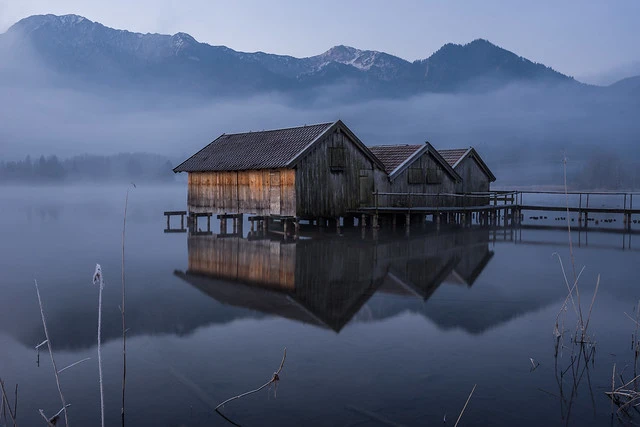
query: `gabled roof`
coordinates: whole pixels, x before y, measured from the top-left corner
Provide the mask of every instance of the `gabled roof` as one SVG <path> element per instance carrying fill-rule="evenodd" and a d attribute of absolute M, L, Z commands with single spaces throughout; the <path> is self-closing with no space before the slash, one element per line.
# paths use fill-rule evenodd
<path fill-rule="evenodd" d="M 443 150 L 437 150 L 447 162 L 453 167 L 457 164 L 468 151 L 470 149 L 447 149 Z"/>
<path fill-rule="evenodd" d="M 177 172 L 228 171 L 272 169 L 293 167 L 304 156 L 321 137 L 338 127 L 348 135 L 370 159 L 382 169 L 383 165 L 379 161 L 359 139 L 347 128 L 341 120 L 331 123 L 324 123 L 290 128 L 232 134 L 223 134 L 172 170 Z"/>
<path fill-rule="evenodd" d="M 369 147 L 371 151 L 383 164 L 386 172 L 390 174 L 408 158 L 418 150 L 424 147 L 421 144 L 419 145 L 378 145 Z"/>
<path fill-rule="evenodd" d="M 417 145 L 380 145 L 370 147 L 372 153 L 382 161 L 390 180 L 394 179 L 407 168 L 416 160 L 420 158 L 425 152 L 429 152 L 434 158 L 453 179 L 457 181 L 462 179 L 429 142 L 425 142 L 425 144 Z"/>
<path fill-rule="evenodd" d="M 444 159 L 448 162 L 451 167 L 455 169 L 464 159 L 470 156 L 477 162 L 480 167 L 489 178 L 492 183 L 497 179 L 477 152 L 473 147 L 470 147 L 466 149 L 454 149 L 438 150 Z"/>

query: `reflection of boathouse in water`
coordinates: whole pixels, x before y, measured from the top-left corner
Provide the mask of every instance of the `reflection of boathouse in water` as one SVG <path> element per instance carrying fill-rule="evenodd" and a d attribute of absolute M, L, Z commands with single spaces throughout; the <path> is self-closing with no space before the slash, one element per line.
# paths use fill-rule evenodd
<path fill-rule="evenodd" d="M 489 249 L 489 232 L 484 230 L 451 234 L 417 235 L 411 237 L 381 236 L 377 239 L 344 238 L 328 238 L 288 241 L 277 239 L 251 240 L 239 237 L 188 236 L 188 270 L 174 273 L 209 296 L 222 303 L 275 315 L 340 331 L 376 292 L 413 296 L 427 300 L 443 282 L 471 286 L 494 254 Z"/>

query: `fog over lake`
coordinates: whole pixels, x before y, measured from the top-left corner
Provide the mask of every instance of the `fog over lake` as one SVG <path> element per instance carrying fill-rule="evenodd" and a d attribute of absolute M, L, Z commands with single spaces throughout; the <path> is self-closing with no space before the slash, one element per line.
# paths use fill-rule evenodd
<path fill-rule="evenodd" d="M 640 294 L 637 275 L 640 250 L 640 76 L 635 52 L 622 53 L 633 41 L 632 4 L 622 8 L 549 4 L 547 12 L 500 4 L 413 6 L 403 27 L 386 25 L 409 12 L 383 16 L 380 7 L 351 3 L 336 8 L 300 3 L 279 14 L 270 2 L 255 25 L 256 5 L 167 5 L 159 1 L 144 18 L 133 13 L 146 5 L 110 3 L 110 11 L 152 27 L 173 28 L 191 13 L 209 28 L 251 46 L 264 22 L 271 27 L 263 42 L 304 30 L 308 37 L 278 41 L 300 49 L 339 37 L 346 40 L 300 57 L 205 43 L 186 33 L 138 33 L 74 14 L 33 15 L 9 24 L 22 9 L 0 3 L 0 27 L 0 88 L 0 378 L 6 390 L 0 409 L 0 427 L 42 425 L 68 402 L 68 425 L 100 425 L 101 383 L 104 387 L 105 426 L 275 426 L 447 425 L 504 427 L 633 425 L 637 423 Z M 374 39 L 388 46 L 396 36 L 413 44 L 393 51 L 427 52 L 410 60 L 373 48 Z M 555 64 L 584 68 L 584 82 Z M 521 56 L 543 47 L 550 50 L 539 58 Z M 97 270 L 105 281 L 102 294 L 94 281 Z M 328 23 L 322 16 L 333 9 L 340 16 Z M 342 44 L 370 37 L 365 47 Z M 123 336 L 126 332 L 126 371 L 123 366 Z M 436 14 L 423 19 L 414 9 Z M 66 424 L 62 413 L 52 424 Z M 78 10 L 93 10 L 89 1 Z"/>

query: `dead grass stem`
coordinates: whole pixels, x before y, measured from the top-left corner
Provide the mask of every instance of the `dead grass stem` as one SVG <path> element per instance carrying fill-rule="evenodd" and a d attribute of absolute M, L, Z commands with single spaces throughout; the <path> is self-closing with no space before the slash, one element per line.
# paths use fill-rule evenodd
<path fill-rule="evenodd" d="M 474 386 L 471 391 L 466 401 L 464 406 L 461 411 L 454 425 L 454 427 L 457 427 L 468 404 L 476 388 L 477 384 L 474 384 Z"/>
<path fill-rule="evenodd" d="M 67 410 L 67 405 L 61 388 L 58 371 L 53 352 L 51 340 L 49 335 L 45 316 L 42 302 L 37 281 L 38 280 L 34 280 L 37 294 L 43 326 L 46 340 L 47 340 L 47 345 L 52 363 L 53 368 L 57 387 L 61 401 L 62 405 L 62 412 L 64 413 L 65 423 L 67 427 L 69 426 Z"/>

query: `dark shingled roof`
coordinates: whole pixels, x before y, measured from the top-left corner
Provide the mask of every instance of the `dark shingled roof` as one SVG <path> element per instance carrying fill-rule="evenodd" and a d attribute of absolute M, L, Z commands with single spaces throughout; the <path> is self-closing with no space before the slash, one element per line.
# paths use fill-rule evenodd
<path fill-rule="evenodd" d="M 474 158 L 492 183 L 497 179 L 477 152 L 473 147 L 470 147 L 466 149 L 456 149 L 438 150 L 438 152 L 447 162 L 452 168 L 463 158 L 468 155 Z"/>
<path fill-rule="evenodd" d="M 413 154 L 420 149 L 424 147 L 424 145 L 378 145 L 369 147 L 370 151 L 383 163 L 386 172 L 389 174 L 399 166 Z"/>
<path fill-rule="evenodd" d="M 335 123 L 323 123 L 314 125 L 283 129 L 233 134 L 223 134 L 201 150 L 176 167 L 173 172 L 226 171 L 283 168 L 319 136 L 331 127 Z"/>
<path fill-rule="evenodd" d="M 438 152 L 447 162 L 452 168 L 466 153 L 470 149 L 467 148 L 463 149 L 452 149 L 438 150 Z"/>

